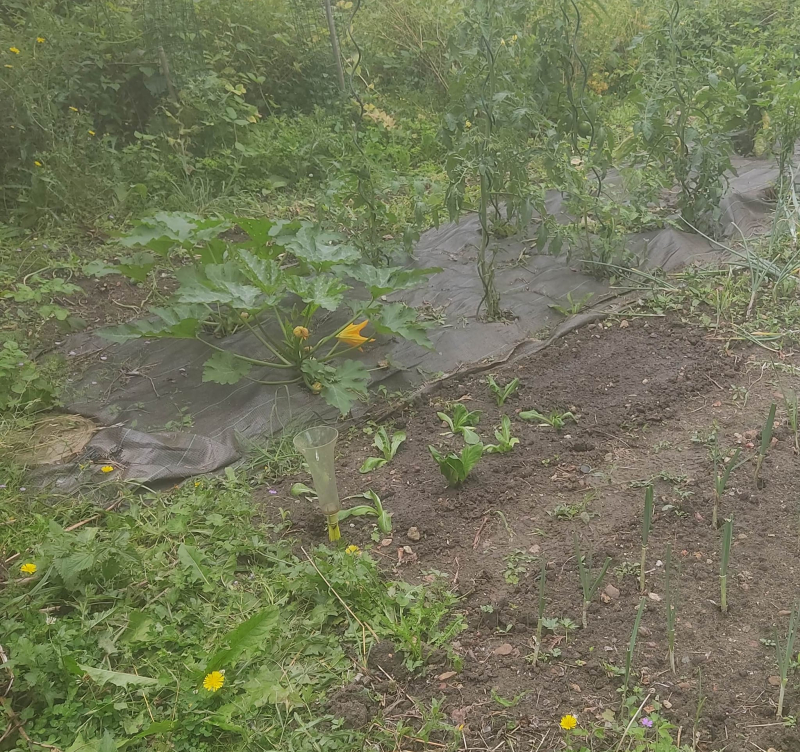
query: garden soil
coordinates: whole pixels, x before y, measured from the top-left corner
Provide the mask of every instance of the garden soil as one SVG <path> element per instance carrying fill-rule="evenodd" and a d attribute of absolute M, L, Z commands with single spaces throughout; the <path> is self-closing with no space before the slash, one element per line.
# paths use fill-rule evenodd
<path fill-rule="evenodd" d="M 393 535 L 381 540 L 368 516 L 342 523 L 342 542 L 370 549 L 387 571 L 416 583 L 441 578 L 458 593 L 468 628 L 456 638 L 455 651 L 464 664 L 457 672 L 435 650 L 421 677 L 408 675 L 391 643 L 377 645 L 355 684 L 334 696 L 331 707 L 355 725 L 382 709 L 390 719 L 421 724 L 416 703 L 441 698 L 448 721 L 464 725 L 465 749 L 504 751 L 561 749 L 559 718 L 574 713 L 582 727 L 605 723 L 620 708 L 619 677 L 640 597 L 647 603 L 632 666 L 644 716 L 658 707 L 690 746 L 696 727 L 700 752 L 800 751 L 800 730 L 776 721 L 776 654 L 769 641 L 785 634 L 791 607 L 800 594 L 799 546 L 800 461 L 795 453 L 780 393 L 800 389 L 800 357 L 787 356 L 776 376 L 766 350 L 728 351 L 710 334 L 672 319 L 628 316 L 574 330 L 542 351 L 490 371 L 501 385 L 519 377 L 520 389 L 500 408 L 486 386 L 486 373 L 458 376 L 396 413 L 393 425 L 408 435 L 392 462 L 365 476 L 357 471 L 366 457 L 375 454 L 368 426 L 355 427 L 339 440 L 338 478 L 341 497 L 373 489 L 393 515 Z M 457 401 L 482 414 L 477 432 L 489 443 L 502 415 L 509 415 L 518 444 L 511 453 L 485 455 L 460 489 L 449 489 L 428 451 L 428 444 L 459 450 L 463 442 L 447 435 L 436 413 Z M 573 536 L 593 555 L 595 573 L 608 555 L 612 565 L 588 613 L 588 628 L 544 633 L 542 665 L 532 668 L 541 562 L 546 562 L 546 617 L 569 618 L 579 626 L 582 601 Z M 747 462 L 733 473 L 721 506 L 722 516 L 734 518 L 727 617 L 719 609 L 720 533 L 711 526 L 713 482 L 708 436 L 715 426 L 727 457 L 737 447 Z M 291 483 L 310 479 L 302 474 L 255 493 L 264 521 L 279 523 L 288 511 L 293 526 L 286 534 L 308 547 L 326 542 L 325 522 L 314 504 L 290 496 Z M 667 658 L 664 565 L 668 543 L 678 570 L 677 672 L 672 674 Z M 645 484 L 655 487 L 655 513 L 647 557 L 646 593 L 640 594 L 637 581 Z M 756 484 L 752 460 L 772 401 L 779 404 L 773 443 Z M 559 431 L 520 420 L 519 411 L 573 411 L 577 420 Z M 785 714 L 800 717 L 800 684 L 790 680 Z M 358 691 L 366 686 L 378 693 L 380 707 L 371 706 Z M 405 740 L 401 749 L 434 749 Z"/>
<path fill-rule="evenodd" d="M 336 411 L 301 387 L 265 387 L 247 380 L 231 386 L 202 381 L 202 365 L 209 355 L 208 347 L 194 340 L 139 340 L 114 346 L 94 332 L 73 335 L 62 344 L 60 352 L 84 372 L 68 389 L 67 410 L 90 418 L 103 426 L 73 463 L 38 468 L 40 482 L 53 482 L 66 492 L 85 479 L 88 464 L 90 483 L 101 463 L 112 463 L 122 478 L 150 483 L 171 482 L 224 467 L 240 457 L 241 439 L 265 438 L 288 427 L 336 419 Z M 384 386 L 389 392 L 406 391 L 474 365 L 538 350 L 573 328 L 603 315 L 618 293 L 607 282 L 588 275 L 562 257 L 533 254 L 531 241 L 512 238 L 499 242 L 497 285 L 510 318 L 504 323 L 487 323 L 476 316 L 482 292 L 474 267 L 479 227 L 476 215 L 468 215 L 459 223 L 447 224 L 424 234 L 415 249 L 413 265 L 443 268 L 424 287 L 396 296 L 439 324 L 429 332 L 435 348 L 429 352 L 407 341 L 383 338 L 358 356 L 373 370 L 373 387 Z M 771 207 L 768 197 L 777 173 L 774 164 L 757 159 L 739 159 L 721 208 L 720 236 L 730 238 L 762 232 L 769 226 Z M 720 247 L 701 236 L 666 228 L 630 237 L 627 246 L 641 257 L 644 269 L 670 271 L 691 263 L 707 263 L 719 257 Z M 230 336 L 220 345 L 257 357 L 259 345 L 245 332 Z M 567 320 L 551 306 L 565 303 L 567 295 L 588 301 L 585 313 Z M 560 193 L 549 193 L 548 210 L 566 222 Z M 327 330 L 340 322 L 333 318 L 319 325 Z M 368 408 L 362 404 L 353 411 L 357 418 Z M 255 377 L 269 381 L 267 369 Z M 528 238 L 537 235 L 533 224 Z"/>

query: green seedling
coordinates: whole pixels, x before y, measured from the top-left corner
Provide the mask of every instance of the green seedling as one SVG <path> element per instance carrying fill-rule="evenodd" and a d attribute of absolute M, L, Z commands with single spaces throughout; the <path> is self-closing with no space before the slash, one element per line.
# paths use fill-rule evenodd
<path fill-rule="evenodd" d="M 572 293 L 568 292 L 566 298 L 569 305 L 567 306 L 556 304 L 549 304 L 548 307 L 556 311 L 565 317 L 579 313 L 583 309 L 594 294 L 590 293 L 577 300 L 572 298 Z"/>
<path fill-rule="evenodd" d="M 507 384 L 503 386 L 497 384 L 493 376 L 490 375 L 487 379 L 487 383 L 491 391 L 494 396 L 498 406 L 502 407 L 506 401 L 513 393 L 517 391 L 520 382 L 519 378 L 515 378 Z"/>
<path fill-rule="evenodd" d="M 768 415 L 767 419 L 761 434 L 761 441 L 757 457 L 754 478 L 757 483 L 761 469 L 764 459 L 771 444 L 776 410 L 776 403 L 772 403 Z"/>
<path fill-rule="evenodd" d="M 538 613 L 536 632 L 536 641 L 533 656 L 531 661 L 534 668 L 537 666 L 541 645 L 545 602 L 546 573 L 546 562 L 544 558 L 542 560 L 539 582 Z"/>
<path fill-rule="evenodd" d="M 571 632 L 576 630 L 578 626 L 573 620 L 568 617 L 544 617 L 542 620 L 543 627 L 557 635 L 559 631 L 564 631 L 565 644 L 568 644 L 568 639 Z"/>
<path fill-rule="evenodd" d="M 457 454 L 453 452 L 443 455 L 432 446 L 428 447 L 430 452 L 450 486 L 455 487 L 460 486 L 483 455 L 484 448 L 481 443 L 470 444 L 462 449 L 461 453 Z"/>
<path fill-rule="evenodd" d="M 715 528 L 718 526 L 718 517 L 720 504 L 732 471 L 739 467 L 744 461 L 737 463 L 741 450 L 737 448 L 729 459 L 726 461 L 720 448 L 715 434 L 711 451 L 714 467 L 714 502 L 712 514 L 712 523 Z"/>
<path fill-rule="evenodd" d="M 794 664 L 793 655 L 794 647 L 798 626 L 800 622 L 800 600 L 794 606 L 791 614 L 785 641 L 781 649 L 776 632 L 776 649 L 780 673 L 780 685 L 777 709 L 777 717 L 781 718 L 783 714 L 783 709 L 784 697 L 788 679 L 788 674 L 790 669 Z"/>
<path fill-rule="evenodd" d="M 535 557 L 522 550 L 515 550 L 506 557 L 506 567 L 503 574 L 505 582 L 513 586 L 519 584 L 520 578 L 527 573 L 529 564 L 535 561 Z"/>
<path fill-rule="evenodd" d="M 593 501 L 596 496 L 596 491 L 590 491 L 584 495 L 583 499 L 579 502 L 558 504 L 554 509 L 547 511 L 547 515 L 559 520 L 567 521 L 579 518 L 588 525 L 591 518 L 598 516 L 595 512 L 589 510 L 588 505 Z"/>
<path fill-rule="evenodd" d="M 310 501 L 316 501 L 318 497 L 316 491 L 312 488 L 301 482 L 298 482 L 293 484 L 290 490 L 291 495 L 297 498 L 303 497 Z"/>
<path fill-rule="evenodd" d="M 698 670 L 698 698 L 693 728 L 693 741 L 692 750 L 695 752 L 700 738 L 699 725 L 706 699 L 707 699 L 703 692 L 702 677 L 702 670 Z"/>
<path fill-rule="evenodd" d="M 727 593 L 727 587 L 728 567 L 729 563 L 733 532 L 733 520 L 732 518 L 725 521 L 722 527 L 721 556 L 720 571 L 720 605 L 722 613 L 727 614 L 728 610 Z"/>
<path fill-rule="evenodd" d="M 516 707 L 519 703 L 529 692 L 523 692 L 510 699 L 502 697 L 492 688 L 491 693 L 492 699 L 499 705 L 504 708 L 511 708 Z"/>
<path fill-rule="evenodd" d="M 622 705 L 624 706 L 629 687 L 630 675 L 634 652 L 643 614 L 646 604 L 646 600 L 643 596 L 640 600 L 633 628 L 626 653 L 626 657 L 623 686 L 622 689 Z"/>
<path fill-rule="evenodd" d="M 590 550 L 584 555 L 581 551 L 579 539 L 576 533 L 574 537 L 574 543 L 580 578 L 583 595 L 582 620 L 582 625 L 585 630 L 587 627 L 587 617 L 589 604 L 600 586 L 611 563 L 611 558 L 607 557 L 597 576 L 593 578 L 592 567 L 592 558 Z"/>
<path fill-rule="evenodd" d="M 501 424 L 500 428 L 495 430 L 494 434 L 498 444 L 485 446 L 485 453 L 504 453 L 512 451 L 513 447 L 519 444 L 519 439 L 511 436 L 511 423 L 509 417 L 504 415 L 501 420 Z"/>
<path fill-rule="evenodd" d="M 468 411 L 465 406 L 457 402 L 452 408 L 453 412 L 452 417 L 444 412 L 437 412 L 437 416 L 450 428 L 449 433 L 453 435 L 461 434 L 467 444 L 474 445 L 480 443 L 480 438 L 473 429 L 478 425 L 480 418 L 480 411 Z"/>
<path fill-rule="evenodd" d="M 368 457 L 362 465 L 359 472 L 363 474 L 368 473 L 383 466 L 393 459 L 399 448 L 406 439 L 406 433 L 403 431 L 394 431 L 390 438 L 386 429 L 382 426 L 377 430 L 373 445 L 384 455 L 381 457 Z"/>
<path fill-rule="evenodd" d="M 524 420 L 534 422 L 541 426 L 549 426 L 558 429 L 562 429 L 568 419 L 573 422 L 577 422 L 573 412 L 563 412 L 553 411 L 548 416 L 541 413 L 535 409 L 530 409 L 532 410 L 520 412 L 519 417 Z"/>
<path fill-rule="evenodd" d="M 653 497 L 654 491 L 653 486 L 647 486 L 645 494 L 645 498 L 642 529 L 642 535 L 641 556 L 639 578 L 639 588 L 642 594 L 645 590 L 645 577 L 647 552 L 649 535 L 652 522 L 653 508 Z"/>
<path fill-rule="evenodd" d="M 338 515 L 340 522 L 350 517 L 365 516 L 376 516 L 378 529 L 385 535 L 391 535 L 392 531 L 391 513 L 384 509 L 380 497 L 374 492 L 370 490 L 350 498 L 363 497 L 371 500 L 373 505 L 362 505 L 340 510 Z"/>
<path fill-rule="evenodd" d="M 668 656 L 671 669 L 674 675 L 676 673 L 675 656 L 675 642 L 677 607 L 678 593 L 673 570 L 671 544 L 667 544 L 665 559 L 665 599 L 668 645 Z"/>

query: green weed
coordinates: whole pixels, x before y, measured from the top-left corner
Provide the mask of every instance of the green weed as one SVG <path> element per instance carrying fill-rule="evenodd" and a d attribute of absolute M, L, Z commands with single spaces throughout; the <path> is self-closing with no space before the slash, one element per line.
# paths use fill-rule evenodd
<path fill-rule="evenodd" d="M 376 433 L 373 445 L 382 453 L 383 457 L 368 457 L 364 462 L 359 470 L 360 473 L 366 473 L 383 466 L 392 460 L 396 454 L 399 448 L 406 439 L 406 433 L 403 431 L 393 431 L 390 438 L 385 427 L 381 426 Z"/>
<path fill-rule="evenodd" d="M 433 446 L 428 447 L 430 452 L 450 486 L 458 486 L 462 484 L 483 455 L 484 449 L 483 445 L 479 443 L 466 445 L 459 454 L 453 452 L 443 455 Z"/>
<path fill-rule="evenodd" d="M 479 424 L 481 412 L 477 411 L 469 411 L 462 403 L 457 403 L 452 406 L 452 416 L 444 412 L 437 412 L 437 416 L 448 426 L 450 435 L 462 435 L 466 444 L 476 444 L 480 442 L 480 438 L 474 429 Z"/>
<path fill-rule="evenodd" d="M 509 383 L 502 386 L 498 385 L 491 374 L 487 379 L 487 383 L 496 401 L 498 406 L 502 407 L 509 397 L 517 391 L 520 382 L 519 378 L 512 379 Z"/>

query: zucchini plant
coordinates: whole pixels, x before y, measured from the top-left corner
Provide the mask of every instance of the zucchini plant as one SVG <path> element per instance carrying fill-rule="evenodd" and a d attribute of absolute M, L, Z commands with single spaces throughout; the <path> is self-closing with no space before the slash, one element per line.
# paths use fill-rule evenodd
<path fill-rule="evenodd" d="M 395 335 L 431 349 L 426 331 L 431 324 L 418 320 L 416 311 L 400 302 L 382 302 L 385 295 L 417 285 L 436 270 L 377 267 L 362 263 L 360 252 L 341 235 L 307 222 L 233 218 L 228 221 L 162 212 L 140 222 L 122 243 L 137 250 L 136 261 L 147 264 L 161 263 L 172 266 L 178 285 L 171 299 L 151 310 L 151 318 L 104 329 L 103 336 L 117 343 L 139 338 L 198 339 L 213 351 L 204 365 L 203 380 L 230 385 L 244 379 L 265 385 L 302 384 L 346 415 L 356 398 L 365 397 L 370 373 L 361 362 L 346 357 L 374 341 L 374 336 L 362 332 L 368 325 L 374 334 Z M 258 347 L 246 353 L 225 348 L 214 338 L 238 329 L 248 330 Z M 109 268 L 107 272 L 131 273 L 131 262 L 123 268 Z M 356 283 L 367 292 L 357 296 L 350 293 Z"/>

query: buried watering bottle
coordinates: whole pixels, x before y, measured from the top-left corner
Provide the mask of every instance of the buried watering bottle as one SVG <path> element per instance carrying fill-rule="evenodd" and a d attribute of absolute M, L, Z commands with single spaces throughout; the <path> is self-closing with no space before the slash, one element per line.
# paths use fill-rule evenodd
<path fill-rule="evenodd" d="M 340 538 L 338 514 L 341 508 L 336 484 L 334 462 L 334 452 L 338 434 L 337 429 L 321 426 L 307 429 L 296 435 L 293 440 L 295 448 L 302 454 L 308 464 L 321 509 L 327 517 L 329 540 L 336 541 Z"/>

